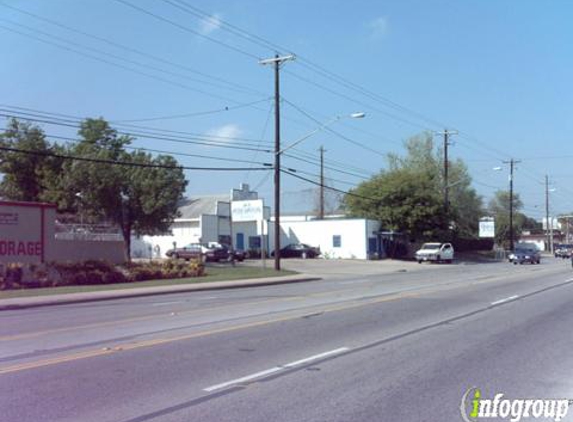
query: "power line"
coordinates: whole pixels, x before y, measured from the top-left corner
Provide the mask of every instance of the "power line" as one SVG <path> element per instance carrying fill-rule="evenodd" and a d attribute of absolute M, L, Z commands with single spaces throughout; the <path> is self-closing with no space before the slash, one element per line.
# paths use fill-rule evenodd
<path fill-rule="evenodd" d="M 52 157 L 77 161 L 89 162 L 101 164 L 107 164 L 131 167 L 153 168 L 172 169 L 207 171 L 245 171 L 247 168 L 229 167 L 206 167 L 184 166 L 173 166 L 158 164 L 141 163 L 115 160 L 102 159 L 67 155 L 41 151 L 36 151 L 0 146 L 0 150 L 31 155 Z M 264 170 L 268 171 L 270 167 L 262 167 L 258 168 L 252 168 L 252 170 Z"/>
<path fill-rule="evenodd" d="M 243 150 L 253 151 L 270 152 L 268 149 L 261 149 L 253 147 L 219 143 L 215 141 L 199 140 L 189 140 L 192 139 L 198 139 L 196 138 L 184 138 L 184 139 L 138 132 L 130 131 L 129 132 L 117 130 L 116 132 L 123 135 L 132 136 L 140 138 L 164 140 L 169 142 L 189 144 L 202 145 L 221 148 Z M 26 120 L 53 125 L 76 128 L 80 127 L 80 123 L 65 123 L 47 119 L 45 118 L 37 118 L 24 115 L 24 116 L 13 113 L 5 113 L 0 110 L 0 116 Z"/>
<path fill-rule="evenodd" d="M 362 175 L 357 174 L 329 166 L 325 165 L 325 168 L 335 172 L 348 175 L 359 178 L 360 179 L 365 179 L 366 177 Z M 317 163 L 303 158 L 292 155 L 292 153 L 284 153 L 283 156 L 289 157 L 299 161 L 308 163 L 316 166 L 320 166 L 321 165 Z"/>
<path fill-rule="evenodd" d="M 242 163 L 253 164 L 257 164 L 265 166 L 273 166 L 269 163 L 257 163 L 252 161 L 239 159 L 204 155 L 172 151 L 155 149 L 129 145 L 124 148 L 137 151 L 142 151 L 163 154 L 168 154 L 174 156 L 181 156 L 207 159 L 217 161 L 235 162 Z M 57 135 L 49 134 L 45 134 L 46 138 L 58 139 L 63 140 L 68 142 L 77 143 L 82 141 L 74 138 Z"/>
<path fill-rule="evenodd" d="M 420 113 L 403 106 L 395 102 L 361 86 L 317 64 L 303 56 L 297 55 L 299 64 L 307 69 L 320 75 L 353 91 L 370 98 L 376 101 L 403 113 L 408 114 L 437 127 L 448 127 L 444 123 L 436 121 Z M 221 28 L 230 32 L 257 45 L 279 52 L 291 52 L 291 50 L 270 41 L 262 37 L 247 31 L 221 19 L 217 19 L 217 23 L 219 23 Z M 211 15 L 197 7 L 189 4 L 182 0 L 175 0 L 186 7 L 180 9 L 199 17 L 202 19 L 212 19 Z M 165 2 L 173 4 L 171 0 L 162 0 Z M 413 122 L 407 122 L 409 125 Z"/>
<path fill-rule="evenodd" d="M 297 74 L 291 71 L 286 71 L 284 72 L 306 83 L 314 86 L 322 90 L 346 100 L 362 106 L 362 107 L 366 107 L 368 111 L 373 111 L 409 125 L 419 128 L 423 130 L 431 130 L 432 128 L 422 125 L 416 123 L 408 120 L 387 112 L 370 104 L 364 102 L 351 97 L 347 95 L 333 89 L 327 87 L 319 83 Z"/>
<path fill-rule="evenodd" d="M 329 132 L 342 139 L 352 144 L 375 154 L 385 157 L 387 156 L 387 154 L 367 146 L 344 135 L 336 131 L 329 127 L 325 127 L 324 130 Z M 319 120 L 315 118 L 301 108 L 295 104 L 285 99 L 282 99 L 291 106 L 311 120 L 318 124 L 323 124 Z"/>
<path fill-rule="evenodd" d="M 259 144 L 265 141 L 259 139 L 240 137 L 233 137 L 217 135 L 204 135 L 199 133 L 186 131 L 179 131 L 163 129 L 147 126 L 128 124 L 117 124 L 114 126 L 128 128 L 124 130 L 130 130 L 133 128 L 144 131 L 149 131 L 162 134 L 174 134 L 180 137 L 179 135 L 184 135 L 184 137 L 189 137 L 193 139 L 199 139 L 212 140 L 216 142 L 229 141 L 239 141 L 246 144 Z M 39 116 L 43 118 L 66 122 L 70 122 L 78 124 L 89 117 L 80 117 L 67 114 L 50 112 L 30 108 L 14 106 L 10 105 L 0 104 L 0 110 L 15 113 L 34 116 Z"/>
<path fill-rule="evenodd" d="M 191 33 L 195 35 L 208 40 L 218 45 L 259 61 L 259 57 L 246 51 L 214 38 L 207 35 L 203 34 L 188 27 L 180 24 L 150 11 L 135 5 L 126 0 L 114 0 L 134 9 L 140 12 L 178 28 L 186 32 Z"/>
<path fill-rule="evenodd" d="M 219 18 L 214 19 L 212 15 L 204 11 L 181 0 L 175 0 L 179 5 L 174 4 L 173 1 L 167 0 L 162 0 L 165 2 L 186 12 L 195 16 L 204 21 L 208 21 L 214 24 L 218 24 L 223 29 L 233 34 L 251 42 L 257 45 L 277 53 L 284 49 L 259 36 L 253 34 Z"/>
<path fill-rule="evenodd" d="M 79 55 L 130 71 L 151 78 L 217 99 L 237 103 L 235 100 L 197 88 L 186 85 L 176 81 L 155 75 L 100 57 L 58 43 L 63 42 L 79 48 L 85 50 L 93 52 L 102 56 L 121 61 L 144 69 L 162 73 L 180 78 L 229 90 L 237 91 L 237 88 L 226 87 L 210 82 L 198 80 L 178 73 L 163 69 L 159 67 L 143 63 L 87 46 L 50 34 L 46 32 L 31 28 L 25 25 L 15 23 L 1 18 L 0 20 L 25 29 L 33 33 L 41 34 L 59 42 L 51 41 L 4 26 L 0 25 L 1 28 L 35 40 L 44 43 L 69 51 L 73 52 Z"/>
<path fill-rule="evenodd" d="M 225 106 L 227 107 L 212 110 L 197 112 L 171 115 L 155 117 L 132 119 L 125 119 L 112 121 L 109 123 L 118 124 L 124 123 L 143 122 L 165 120 L 169 120 L 201 116 L 221 113 L 250 106 L 256 104 L 269 101 L 269 98 L 259 100 L 234 106 Z"/>
<path fill-rule="evenodd" d="M 354 193 L 350 191 L 346 191 L 329 186 L 320 184 L 320 183 L 304 177 L 290 171 L 283 169 L 280 171 L 291 176 L 315 185 L 320 187 L 321 186 L 325 188 L 336 192 L 355 197 L 372 201 L 377 201 L 378 203 L 381 199 L 370 197 L 365 196 Z"/>
<path fill-rule="evenodd" d="M 234 82 L 229 81 L 211 74 L 199 71 L 188 66 L 180 64 L 129 46 L 124 45 L 110 39 L 95 35 L 86 32 L 61 23 L 56 21 L 22 9 L 14 6 L 5 4 L 0 2 L 0 6 L 2 6 L 32 17 L 36 19 L 64 29 L 71 32 L 99 41 L 120 49 L 131 52 L 158 62 L 172 66 L 200 76 L 209 79 L 234 87 L 255 93 L 260 94 L 260 92 L 253 88 Z"/>

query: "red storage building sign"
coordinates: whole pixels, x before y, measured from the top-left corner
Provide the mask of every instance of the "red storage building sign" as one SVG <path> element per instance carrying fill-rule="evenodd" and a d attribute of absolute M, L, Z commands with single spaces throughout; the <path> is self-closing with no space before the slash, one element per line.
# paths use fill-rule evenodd
<path fill-rule="evenodd" d="M 55 209 L 55 205 L 42 203 L 6 201 L 0 201 L 0 262 L 7 263 L 13 262 L 28 263 L 35 263 L 44 262 L 47 245 L 53 238 L 53 225 Z"/>

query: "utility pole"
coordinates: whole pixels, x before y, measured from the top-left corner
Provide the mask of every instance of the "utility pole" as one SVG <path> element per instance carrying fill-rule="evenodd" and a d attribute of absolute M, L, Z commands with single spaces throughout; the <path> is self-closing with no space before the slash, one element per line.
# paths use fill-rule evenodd
<path fill-rule="evenodd" d="M 546 232 L 547 244 L 547 248 L 550 252 L 553 249 L 551 245 L 552 244 L 549 229 L 549 180 L 548 175 L 545 175 L 545 197 L 546 219 Z"/>
<path fill-rule="evenodd" d="M 517 161 L 512 158 L 509 162 L 504 160 L 503 163 L 510 163 L 510 172 L 509 181 L 510 187 L 509 210 L 509 223 L 510 251 L 514 251 L 514 238 L 513 215 L 513 183 L 514 165 L 522 161 Z"/>
<path fill-rule="evenodd" d="M 280 143 L 280 65 L 286 61 L 295 59 L 294 55 L 282 56 L 277 55 L 273 58 L 262 60 L 258 63 L 263 65 L 272 64 L 274 67 L 274 73 L 275 81 L 274 85 L 275 91 L 275 149 L 274 172 L 274 210 L 275 214 L 274 225 L 274 267 L 277 272 L 281 270 L 280 261 L 280 172 L 281 174 L 280 161 L 281 150 Z"/>
<path fill-rule="evenodd" d="M 449 131 L 446 129 L 442 132 L 435 132 L 436 134 L 444 136 L 444 143 L 443 147 L 444 155 L 444 208 L 447 212 L 449 209 L 449 170 L 448 147 L 451 145 L 448 138 L 452 135 L 458 134 L 458 131 Z"/>
<path fill-rule="evenodd" d="M 324 186 L 325 182 L 324 175 L 324 152 L 326 151 L 322 145 L 319 149 L 320 153 L 320 190 L 319 219 L 324 219 L 325 210 L 324 209 L 325 195 Z"/>

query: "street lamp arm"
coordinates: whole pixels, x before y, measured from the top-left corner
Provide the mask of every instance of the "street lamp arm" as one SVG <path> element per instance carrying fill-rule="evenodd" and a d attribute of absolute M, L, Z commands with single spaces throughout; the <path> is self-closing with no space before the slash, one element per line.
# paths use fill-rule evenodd
<path fill-rule="evenodd" d="M 316 133 L 323 130 L 332 124 L 342 119 L 347 118 L 361 118 L 365 117 L 365 113 L 361 112 L 356 112 L 349 115 L 341 116 L 336 116 L 332 118 L 307 134 L 292 143 L 284 148 L 280 150 L 275 153 L 276 155 L 280 155 L 286 151 L 294 147 L 310 137 Z"/>
<path fill-rule="evenodd" d="M 335 117 L 323 124 L 297 140 L 276 153 L 278 155 L 279 155 L 292 148 L 299 144 L 310 137 L 316 133 L 321 131 L 333 123 L 341 119 L 340 115 Z"/>

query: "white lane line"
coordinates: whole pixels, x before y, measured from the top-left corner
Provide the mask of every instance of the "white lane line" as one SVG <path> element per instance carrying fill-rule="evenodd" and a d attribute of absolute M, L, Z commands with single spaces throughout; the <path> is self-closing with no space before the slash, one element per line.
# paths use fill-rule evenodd
<path fill-rule="evenodd" d="M 302 359 L 280 366 L 276 366 L 272 368 L 249 375 L 202 389 L 206 392 L 210 392 L 234 385 L 242 383 L 266 376 L 281 371 L 298 366 L 316 360 L 344 352 L 350 349 L 346 347 L 343 347 L 325 352 Z"/>
<path fill-rule="evenodd" d="M 337 284 L 344 285 L 351 284 L 362 283 L 372 281 L 369 279 L 355 279 L 353 280 L 340 282 Z"/>
<path fill-rule="evenodd" d="M 514 295 L 507 298 L 502 299 L 491 303 L 492 306 L 495 305 L 501 304 L 518 298 L 519 297 L 518 295 Z"/>
<path fill-rule="evenodd" d="M 162 306 L 174 304 L 183 303 L 183 301 L 170 301 L 172 302 L 167 302 L 153 303 L 152 306 Z"/>

